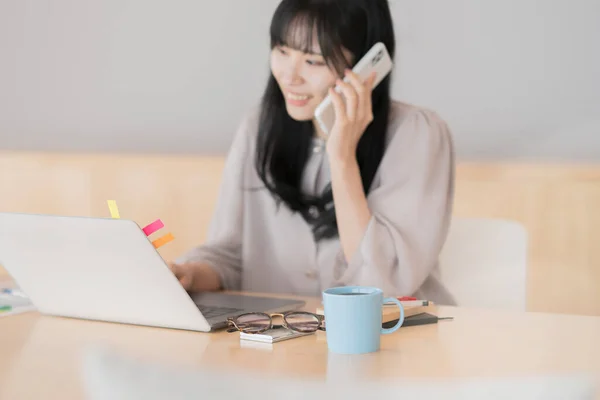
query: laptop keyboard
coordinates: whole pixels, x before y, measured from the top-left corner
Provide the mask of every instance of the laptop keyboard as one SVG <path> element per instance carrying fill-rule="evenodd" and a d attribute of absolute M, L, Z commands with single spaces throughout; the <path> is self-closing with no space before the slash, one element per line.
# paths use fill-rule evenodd
<path fill-rule="evenodd" d="M 234 315 L 242 312 L 242 309 L 223 307 L 211 306 L 197 305 L 197 306 L 202 313 L 206 319 L 211 319 L 224 316 Z"/>

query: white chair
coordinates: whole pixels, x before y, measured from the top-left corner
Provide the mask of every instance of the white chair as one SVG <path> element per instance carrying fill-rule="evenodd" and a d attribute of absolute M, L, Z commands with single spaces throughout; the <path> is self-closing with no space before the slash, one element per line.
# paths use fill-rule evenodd
<path fill-rule="evenodd" d="M 527 232 L 521 224 L 510 220 L 478 218 L 454 218 L 445 244 L 440 255 L 440 269 L 442 281 L 454 296 L 459 306 L 486 308 L 497 308 L 522 311 L 526 310 L 527 245 Z"/>

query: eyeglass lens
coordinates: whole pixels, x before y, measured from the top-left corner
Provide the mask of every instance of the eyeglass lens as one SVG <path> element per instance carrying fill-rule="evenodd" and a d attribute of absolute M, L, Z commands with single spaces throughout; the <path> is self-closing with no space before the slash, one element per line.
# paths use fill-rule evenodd
<path fill-rule="evenodd" d="M 292 329 L 296 330 L 300 332 L 313 332 L 318 330 L 320 322 L 316 316 L 308 313 L 293 313 L 286 316 L 285 320 L 288 326 Z"/>
<path fill-rule="evenodd" d="M 246 314 L 238 317 L 235 321 L 239 329 L 249 333 L 256 333 L 264 331 L 270 328 L 271 323 L 271 319 L 267 315 L 261 314 Z"/>

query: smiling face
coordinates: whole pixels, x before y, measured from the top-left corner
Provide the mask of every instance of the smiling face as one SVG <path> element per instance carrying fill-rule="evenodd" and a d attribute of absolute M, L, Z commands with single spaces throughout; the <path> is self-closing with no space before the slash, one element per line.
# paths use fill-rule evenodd
<path fill-rule="evenodd" d="M 329 65 L 328 65 L 322 54 L 316 32 L 311 35 L 306 35 L 306 29 L 296 27 L 290 31 L 295 33 L 288 42 L 293 43 L 300 43 L 310 37 L 312 44 L 308 46 L 275 45 L 271 52 L 270 63 L 271 71 L 285 99 L 287 112 L 294 119 L 298 121 L 305 121 L 314 119 L 314 111 L 326 96 L 329 88 L 335 86 L 336 80 L 342 75 Z M 347 60 L 351 58 L 350 53 L 343 49 L 343 53 Z"/>
<path fill-rule="evenodd" d="M 275 46 L 271 53 L 271 71 L 281 90 L 286 102 L 286 109 L 292 118 L 299 121 L 312 120 L 316 108 L 326 96 L 329 88 L 335 85 L 335 81 L 338 77 L 336 73 L 328 67 L 320 53 L 319 46 L 308 53 L 285 46 Z"/>

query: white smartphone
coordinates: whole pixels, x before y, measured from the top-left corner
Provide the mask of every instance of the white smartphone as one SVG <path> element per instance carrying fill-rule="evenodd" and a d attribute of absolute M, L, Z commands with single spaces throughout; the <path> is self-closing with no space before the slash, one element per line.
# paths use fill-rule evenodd
<path fill-rule="evenodd" d="M 373 86 L 374 89 L 391 71 L 393 67 L 393 63 L 384 44 L 378 41 L 354 67 L 352 71 L 359 76 L 362 80 L 366 80 L 372 72 L 376 72 L 376 77 Z M 335 120 L 335 113 L 333 104 L 329 94 L 315 110 L 315 118 L 326 135 L 330 133 Z M 335 90 L 340 92 L 339 86 L 336 86 Z M 348 80 L 346 77 L 344 81 Z"/>

